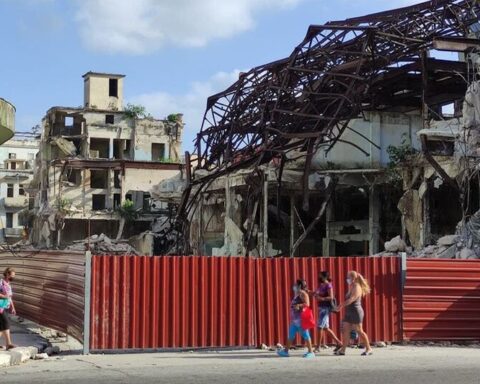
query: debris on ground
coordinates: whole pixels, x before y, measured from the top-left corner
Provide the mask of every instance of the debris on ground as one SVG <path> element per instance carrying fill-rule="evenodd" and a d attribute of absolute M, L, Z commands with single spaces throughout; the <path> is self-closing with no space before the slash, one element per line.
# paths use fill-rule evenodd
<path fill-rule="evenodd" d="M 90 249 L 94 254 L 99 255 L 107 254 L 112 255 L 112 254 L 123 255 L 138 255 L 137 251 L 128 243 L 128 240 L 122 240 L 124 239 L 116 240 L 111 239 L 103 233 L 99 235 L 93 235 L 90 237 L 83 240 L 75 241 L 74 240 L 73 244 L 67 247 L 66 250 L 77 251 L 84 251 Z"/>

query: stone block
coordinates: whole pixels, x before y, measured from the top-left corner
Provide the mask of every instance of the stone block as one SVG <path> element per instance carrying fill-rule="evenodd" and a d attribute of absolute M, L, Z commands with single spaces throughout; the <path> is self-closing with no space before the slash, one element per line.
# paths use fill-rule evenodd
<path fill-rule="evenodd" d="M 0 368 L 9 367 L 11 364 L 11 355 L 9 352 L 1 351 L 0 352 Z"/>
<path fill-rule="evenodd" d="M 18 354 L 19 356 L 20 362 L 23 363 L 27 361 L 31 358 L 31 350 L 28 348 L 30 347 L 17 347 L 7 351 L 13 354 L 11 355 Z"/>
<path fill-rule="evenodd" d="M 459 237 L 456 235 L 448 235 L 442 237 L 437 240 L 437 244 L 440 245 L 445 246 L 449 246 L 457 243 Z"/>

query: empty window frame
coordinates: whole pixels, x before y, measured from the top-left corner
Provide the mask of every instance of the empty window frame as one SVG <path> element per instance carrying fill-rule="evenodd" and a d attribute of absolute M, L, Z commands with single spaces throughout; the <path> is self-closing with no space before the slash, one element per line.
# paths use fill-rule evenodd
<path fill-rule="evenodd" d="M 113 142 L 113 155 L 115 159 L 130 159 L 130 148 L 131 140 L 125 139 L 114 139 Z"/>
<path fill-rule="evenodd" d="M 6 215 L 6 227 L 9 228 L 13 228 L 13 213 L 11 212 L 7 212 Z"/>
<path fill-rule="evenodd" d="M 67 180 L 77 186 L 78 186 L 81 184 L 82 176 L 82 171 L 79 169 L 69 169 L 67 172 Z"/>
<path fill-rule="evenodd" d="M 152 146 L 151 155 L 152 153 L 152 161 L 164 161 L 165 157 L 165 144 L 161 143 L 153 143 Z"/>
<path fill-rule="evenodd" d="M 105 115 L 105 124 L 114 124 L 114 115 L 112 114 L 109 114 Z"/>
<path fill-rule="evenodd" d="M 143 207 L 142 205 L 143 211 L 148 212 L 151 210 L 151 197 L 149 193 L 143 193 Z"/>
<path fill-rule="evenodd" d="M 109 81 L 109 96 L 112 97 L 118 97 L 118 79 L 114 79 L 110 78 Z"/>
<path fill-rule="evenodd" d="M 107 189 L 108 187 L 108 170 L 91 170 L 90 173 L 90 187 L 94 189 Z"/>
<path fill-rule="evenodd" d="M 114 188 L 119 189 L 121 188 L 121 174 L 119 170 L 115 170 L 114 173 Z"/>
<path fill-rule="evenodd" d="M 74 117 L 72 116 L 65 116 L 65 128 L 69 129 L 73 129 L 74 125 Z"/>
<path fill-rule="evenodd" d="M 116 194 L 113 195 L 113 208 L 116 209 L 120 207 L 121 203 L 121 195 L 116 193 Z"/>
<path fill-rule="evenodd" d="M 14 184 L 7 184 L 7 197 L 14 197 Z"/>
<path fill-rule="evenodd" d="M 109 139 L 94 138 L 90 138 L 90 157 L 93 158 L 109 158 Z"/>
<path fill-rule="evenodd" d="M 93 194 L 92 197 L 92 209 L 95 210 L 104 210 L 106 207 L 106 195 L 104 194 Z"/>

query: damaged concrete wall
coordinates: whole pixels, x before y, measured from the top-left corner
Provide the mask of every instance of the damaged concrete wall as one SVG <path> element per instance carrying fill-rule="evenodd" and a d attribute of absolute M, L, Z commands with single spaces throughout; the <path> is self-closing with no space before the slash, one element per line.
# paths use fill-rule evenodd
<path fill-rule="evenodd" d="M 323 147 L 314 155 L 313 167 L 323 169 L 361 168 L 374 169 L 382 168 L 387 166 L 390 160 L 387 151 L 389 145 L 398 146 L 405 138 L 412 144 L 413 148 L 420 149 L 420 142 L 415 133 L 423 127 L 422 118 L 420 112 L 404 113 L 382 112 L 365 112 L 365 119 L 359 119 L 351 120 L 348 126 L 351 128 L 346 130 L 341 137 L 345 142 L 340 141 L 326 154 L 327 147 Z M 359 150 L 346 142 L 350 142 L 360 147 L 364 152 Z M 378 146 L 373 145 L 372 142 Z"/>
<path fill-rule="evenodd" d="M 162 120 L 148 119 L 135 120 L 135 143 L 134 147 L 135 155 L 135 159 L 141 161 L 171 161 L 176 162 L 180 161 L 181 155 L 181 139 L 183 131 L 183 123 L 180 121 L 176 123 Z M 158 158 L 152 158 L 153 153 L 152 149 L 155 144 L 163 145 L 162 151 L 163 155 L 157 155 Z"/>
<path fill-rule="evenodd" d="M 150 189 L 164 179 L 176 176 L 180 173 L 180 150 L 183 125 L 180 115 L 176 115 L 175 121 L 135 118 L 128 112 L 123 112 L 123 75 L 95 73 L 88 72 L 85 76 L 85 108 L 52 107 L 43 120 L 41 148 L 36 171 L 35 186 L 39 191 L 35 205 L 36 221 L 32 238 L 36 242 L 51 246 L 56 242 L 60 244 L 73 239 L 70 234 L 61 241 L 60 231 L 64 228 L 66 221 L 73 222 L 88 221 L 90 229 L 101 230 L 100 224 L 108 226 L 108 236 L 112 237 L 120 219 L 119 209 L 128 198 L 134 200 L 135 217 L 130 225 L 125 226 L 124 234 L 130 236 L 132 231 L 149 229 L 156 215 L 162 214 L 163 205 L 152 211 L 149 196 Z M 164 154 L 160 157 L 158 148 L 164 148 Z M 165 147 L 154 147 L 161 144 Z"/>

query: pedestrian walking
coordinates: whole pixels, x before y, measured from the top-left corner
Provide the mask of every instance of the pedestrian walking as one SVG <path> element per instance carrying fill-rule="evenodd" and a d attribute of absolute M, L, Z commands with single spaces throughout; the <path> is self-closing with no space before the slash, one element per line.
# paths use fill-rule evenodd
<path fill-rule="evenodd" d="M 348 293 L 347 291 L 345 302 L 338 307 L 340 308 L 345 307 L 345 315 L 343 321 L 343 339 L 345 342 L 341 348 L 335 353 L 338 355 L 345 355 L 346 348 L 348 343 L 346 341 L 350 339 L 350 336 L 353 330 L 358 334 L 360 341 L 364 346 L 366 350 L 361 354 L 364 356 L 372 355 L 372 350 L 368 336 L 363 329 L 364 310 L 363 310 L 361 302 L 362 298 L 369 294 L 371 290 L 367 280 L 362 275 L 355 271 L 350 271 L 347 275 Z"/>
<path fill-rule="evenodd" d="M 311 338 L 308 329 L 302 328 L 302 312 L 306 309 L 310 307 L 310 299 L 306 289 L 308 288 L 305 280 L 299 279 L 292 287 L 294 294 L 294 296 L 290 306 L 290 324 L 288 334 L 288 338 L 286 346 L 284 349 L 278 351 L 277 354 L 282 357 L 289 357 L 289 351 L 293 342 L 298 332 L 307 345 L 308 351 L 302 356 L 305 358 L 311 358 L 315 357 L 313 350 Z"/>
<path fill-rule="evenodd" d="M 15 347 L 11 340 L 10 327 L 9 313 L 15 315 L 16 313 L 15 307 L 12 298 L 12 293 L 13 295 L 11 284 L 15 277 L 15 270 L 12 268 L 6 268 L 3 274 L 3 277 L 0 281 L 0 336 L 3 336 L 5 340 L 5 347 L 7 350 L 11 349 Z"/>
<path fill-rule="evenodd" d="M 322 271 L 319 275 L 319 285 L 317 289 L 314 293 L 314 297 L 318 302 L 318 318 L 317 322 L 318 334 L 318 342 L 316 351 L 320 351 L 321 347 L 326 347 L 326 343 L 327 333 L 331 337 L 336 344 L 335 352 L 337 351 L 342 347 L 342 343 L 330 327 L 330 315 L 333 309 L 334 297 L 334 293 L 330 275 L 328 271 Z"/>

